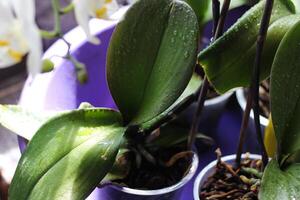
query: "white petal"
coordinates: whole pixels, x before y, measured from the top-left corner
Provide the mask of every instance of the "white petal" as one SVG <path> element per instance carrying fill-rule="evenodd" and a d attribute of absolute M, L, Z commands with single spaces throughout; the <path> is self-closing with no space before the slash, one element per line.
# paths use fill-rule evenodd
<path fill-rule="evenodd" d="M 91 16 L 99 18 L 109 19 L 111 15 L 115 13 L 119 8 L 119 6 L 116 0 L 109 0 L 111 1 L 103 0 L 94 0 L 94 6 L 89 9 L 93 12 L 91 12 Z M 101 17 L 99 14 L 99 10 L 101 12 L 105 11 L 105 13 L 101 13 Z"/>
<path fill-rule="evenodd" d="M 17 17 L 22 23 L 23 24 L 33 24 L 35 21 L 35 7 L 34 0 L 9 0 L 11 1 L 15 12 Z"/>
<path fill-rule="evenodd" d="M 0 28 L 0 33 L 5 32 L 9 27 L 11 23 L 14 19 L 14 18 L 11 8 L 8 4 L 7 2 L 2 0 L 1 2 L 0 0 L 0 24 L 1 30 Z"/>
<path fill-rule="evenodd" d="M 42 64 L 42 39 L 41 39 L 38 27 L 35 25 L 30 26 L 32 27 L 27 27 L 27 31 L 25 31 L 25 33 L 28 43 L 29 47 L 29 51 L 27 59 L 27 66 L 29 74 L 34 78 L 37 74 L 41 72 Z"/>
<path fill-rule="evenodd" d="M 34 77 L 35 75 L 41 71 L 42 46 L 42 40 L 40 35 L 39 30 L 35 22 L 35 4 L 34 0 L 9 0 L 13 8 L 17 18 L 20 24 L 20 30 L 14 30 L 14 34 L 17 39 L 13 40 L 12 45 L 14 50 L 24 53 L 28 52 L 27 63 L 27 68 L 30 75 Z"/>
<path fill-rule="evenodd" d="M 21 26 L 19 21 L 14 17 L 12 9 L 12 4 L 5 0 L 1 0 L 3 1 L 0 1 L 0 28 L 1 26 L 0 33 L 0 68 L 10 67 L 11 66 L 20 62 L 25 53 L 27 53 L 28 48 L 27 47 L 27 43 L 23 35 L 23 31 L 21 30 Z"/>
<path fill-rule="evenodd" d="M 75 13 L 75 17 L 79 26 L 81 26 L 86 34 L 89 41 L 94 44 L 100 44 L 100 40 L 96 37 L 91 35 L 91 34 L 89 26 L 89 18 L 90 20 L 89 14 L 90 12 L 88 4 L 89 3 L 88 1 L 80 0 L 74 0 L 73 2 L 75 7 L 74 11 Z"/>
<path fill-rule="evenodd" d="M 112 0 L 112 2 L 106 4 L 107 12 L 107 16 L 108 18 L 116 12 L 119 8 L 119 7 L 118 3 L 114 0 Z"/>

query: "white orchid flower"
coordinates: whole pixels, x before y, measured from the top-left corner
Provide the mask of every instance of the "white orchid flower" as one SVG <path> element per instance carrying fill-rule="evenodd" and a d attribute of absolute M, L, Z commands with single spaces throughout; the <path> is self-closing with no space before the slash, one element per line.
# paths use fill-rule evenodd
<path fill-rule="evenodd" d="M 73 0 L 74 6 L 75 15 L 77 22 L 83 29 L 86 34 L 89 41 L 94 44 L 99 44 L 100 40 L 96 37 L 91 35 L 91 33 L 89 27 L 89 21 L 90 17 L 94 17 L 98 18 L 109 19 L 110 16 L 117 11 L 119 7 L 116 1 L 117 0 Z"/>
<path fill-rule="evenodd" d="M 40 35 L 39 30 L 35 22 L 35 8 L 33 0 L 1 0 L 0 3 L 0 68 L 3 68 L 11 66 L 20 62 L 25 55 L 28 54 L 27 59 L 27 65 L 28 71 L 30 75 L 34 76 L 41 71 L 41 67 L 42 47 L 42 41 Z"/>

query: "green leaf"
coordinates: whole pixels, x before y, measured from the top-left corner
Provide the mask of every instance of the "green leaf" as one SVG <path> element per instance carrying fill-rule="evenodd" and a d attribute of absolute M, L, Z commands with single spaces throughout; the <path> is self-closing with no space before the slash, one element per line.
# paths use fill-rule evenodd
<path fill-rule="evenodd" d="M 107 77 L 111 93 L 123 116 L 126 123 L 137 124 L 148 121 L 158 115 L 172 105 L 184 90 L 192 75 L 196 62 L 196 58 L 198 38 L 198 27 L 197 18 L 195 14 L 188 4 L 179 0 L 140 0 L 129 9 L 124 18 L 117 26 L 113 34 L 108 52 L 107 63 Z"/>
<path fill-rule="evenodd" d="M 265 169 L 260 189 L 259 195 L 259 199 L 266 200 L 295 200 L 300 199 L 300 164 L 295 164 L 291 165 L 282 171 L 279 166 L 278 162 L 276 160 L 272 160 Z"/>
<path fill-rule="evenodd" d="M 19 135 L 28 140 L 30 140 L 38 129 L 40 128 L 42 124 L 52 117 L 58 114 L 59 113 L 51 112 L 33 112 L 21 107 L 22 106 L 10 105 L 0 105 L 0 124 Z"/>
<path fill-rule="evenodd" d="M 205 71 L 210 81 L 219 93 L 223 93 L 235 87 L 244 86 L 248 86 L 250 82 L 255 54 L 255 49 L 256 41 L 265 4 L 265 0 L 260 2 L 250 9 L 221 37 L 200 53 L 198 59 Z M 261 79 L 266 78 L 269 74 L 272 62 L 278 45 L 285 33 L 295 21 L 293 17 L 284 19 L 281 21 L 275 22 L 279 19 L 285 16 L 292 14 L 292 11 L 283 3 L 279 0 L 275 0 L 272 15 L 271 17 L 268 38 L 264 49 L 263 56 L 264 57 L 261 70 Z"/>
<path fill-rule="evenodd" d="M 271 73 L 271 109 L 275 133 L 277 138 L 280 152 L 280 158 L 300 150 L 300 125 L 299 121 L 300 117 L 300 58 L 299 54 L 300 50 L 300 19 L 299 22 L 286 34 L 281 43 L 276 54 Z"/>
<path fill-rule="evenodd" d="M 78 200 L 86 198 L 113 166 L 125 128 L 121 127 L 122 121 L 120 114 L 114 111 L 105 109 L 82 109 L 63 114 L 50 120 L 40 128 L 30 142 L 19 163 L 9 191 L 9 199 L 14 200 Z"/>
<path fill-rule="evenodd" d="M 1 105 L 0 103 L 0 125 L 1 125 L 20 136 L 28 140 L 32 140 L 31 139 L 36 132 L 45 122 L 54 117 L 67 111 L 34 111 L 30 110 L 18 105 Z M 82 102 L 84 103 L 81 103 L 78 109 L 92 108 L 93 106 L 86 102 Z"/>
<path fill-rule="evenodd" d="M 130 160 L 128 159 L 128 155 L 129 149 L 120 149 L 117 155 L 114 163 L 111 169 L 110 170 L 103 179 L 102 178 L 101 184 L 104 184 L 111 183 L 117 180 L 123 179 L 128 175 L 130 168 Z"/>
<path fill-rule="evenodd" d="M 187 3 L 192 7 L 194 11 L 197 16 L 198 22 L 200 27 L 204 27 L 203 26 L 208 20 L 213 18 L 207 16 L 212 12 L 210 12 L 211 8 L 211 6 L 210 8 L 211 0 L 186 0 Z"/>
<path fill-rule="evenodd" d="M 154 124 L 155 124 L 161 120 L 163 118 L 170 114 L 171 111 L 177 106 L 188 98 L 192 95 L 195 95 L 195 92 L 200 88 L 202 80 L 201 80 L 200 76 L 195 73 L 194 73 L 186 88 L 179 98 L 166 110 L 151 120 L 141 124 L 141 129 L 147 130 L 148 129 Z"/>

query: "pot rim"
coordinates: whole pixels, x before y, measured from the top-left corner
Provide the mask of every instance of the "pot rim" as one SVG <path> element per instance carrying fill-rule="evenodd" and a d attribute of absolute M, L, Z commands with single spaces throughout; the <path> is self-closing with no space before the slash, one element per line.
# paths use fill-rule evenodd
<path fill-rule="evenodd" d="M 239 88 L 238 90 L 237 88 L 235 95 L 236 93 L 236 98 L 238 102 L 239 105 L 243 111 L 245 111 L 246 103 L 246 98 L 244 94 L 244 90 L 243 88 Z M 260 120 L 261 126 L 262 124 L 265 128 L 268 125 L 269 121 L 270 120 L 265 117 L 261 115 L 260 116 Z M 250 115 L 251 119 L 254 120 L 254 115 L 253 110 L 251 110 Z"/>
<path fill-rule="evenodd" d="M 194 184 L 193 191 L 193 195 L 195 200 L 201 200 L 199 196 L 199 191 L 200 183 L 204 177 L 209 171 L 210 170 L 216 166 L 217 162 L 217 160 L 213 160 L 215 161 L 210 162 L 206 167 L 202 169 L 198 176 L 197 176 L 195 181 Z M 252 159 L 261 159 L 261 155 L 255 154 L 242 154 L 242 156 L 243 160 L 246 156 L 248 156 Z M 225 156 L 221 158 L 223 160 L 221 161 L 227 162 L 236 158 L 236 154 L 232 154 L 232 155 Z"/>
<path fill-rule="evenodd" d="M 188 173 L 181 179 L 181 181 L 171 186 L 165 188 L 153 190 L 144 190 L 134 189 L 126 187 L 119 186 L 115 185 L 111 185 L 107 187 L 112 187 L 112 188 L 125 193 L 144 196 L 160 195 L 170 193 L 175 191 L 181 188 L 189 182 L 194 176 L 196 172 L 198 167 L 199 161 L 198 155 L 195 152 L 193 155 L 192 163 Z"/>
<path fill-rule="evenodd" d="M 223 94 L 213 98 L 206 100 L 204 104 L 206 106 L 210 106 L 212 105 L 219 104 L 219 103 L 224 101 L 230 98 L 234 92 L 234 90 L 231 90 Z"/>

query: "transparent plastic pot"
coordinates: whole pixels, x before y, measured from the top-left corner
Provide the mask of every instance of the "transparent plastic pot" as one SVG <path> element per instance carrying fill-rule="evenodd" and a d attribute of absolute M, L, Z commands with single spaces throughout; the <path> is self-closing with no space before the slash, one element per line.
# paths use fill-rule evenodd
<path fill-rule="evenodd" d="M 201 188 L 206 181 L 215 171 L 215 167 L 217 163 L 217 160 L 216 160 L 214 161 L 213 161 L 204 168 L 202 170 L 197 176 L 197 177 L 194 183 L 193 193 L 194 197 L 195 200 L 202 200 L 204 199 L 200 199 L 199 193 L 200 195 Z M 229 164 L 234 164 L 236 156 L 235 154 L 231 155 L 230 155 L 222 157 L 222 161 L 223 161 Z M 251 159 L 261 159 L 261 156 L 256 154 L 250 154 L 249 157 Z M 244 158 L 249 155 L 243 154 L 242 156 L 243 160 Z"/>

